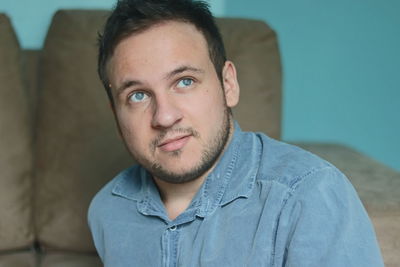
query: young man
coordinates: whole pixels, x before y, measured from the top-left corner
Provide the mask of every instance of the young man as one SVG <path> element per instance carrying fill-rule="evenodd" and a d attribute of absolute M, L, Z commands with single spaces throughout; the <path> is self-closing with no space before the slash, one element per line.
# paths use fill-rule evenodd
<path fill-rule="evenodd" d="M 138 266 L 372 266 L 383 266 L 374 233 L 367 215 L 349 181 L 332 165 L 301 149 L 272 140 L 265 135 L 243 132 L 233 120 L 230 110 L 239 101 L 239 89 L 234 64 L 226 60 L 222 40 L 206 4 L 202 2 L 186 0 L 120 0 L 107 22 L 100 40 L 99 73 L 110 99 L 119 130 L 128 149 L 139 164 L 123 171 L 100 191 L 93 200 L 89 212 L 89 223 L 98 253 L 106 266 L 115 267 Z"/>

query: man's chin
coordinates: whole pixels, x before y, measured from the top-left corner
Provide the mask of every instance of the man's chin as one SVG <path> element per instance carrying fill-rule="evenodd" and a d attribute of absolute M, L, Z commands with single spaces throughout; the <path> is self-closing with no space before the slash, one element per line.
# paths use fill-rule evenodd
<path fill-rule="evenodd" d="M 165 182 L 175 184 L 181 184 L 190 182 L 195 180 L 203 176 L 210 168 L 211 167 L 206 166 L 196 167 L 188 170 L 184 170 L 180 169 L 180 170 L 169 169 L 167 170 L 166 168 L 156 164 L 152 164 L 154 165 L 149 169 L 148 170 L 152 175 L 154 177 Z"/>

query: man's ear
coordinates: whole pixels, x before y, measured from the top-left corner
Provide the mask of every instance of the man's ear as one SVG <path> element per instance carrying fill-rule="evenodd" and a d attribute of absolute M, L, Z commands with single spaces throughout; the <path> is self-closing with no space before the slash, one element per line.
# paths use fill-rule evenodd
<path fill-rule="evenodd" d="M 116 112 L 114 103 L 112 102 L 114 101 L 109 99 L 109 107 L 111 111 L 112 111 L 114 116 L 116 116 Z"/>
<path fill-rule="evenodd" d="M 115 108 L 115 104 L 111 101 L 114 101 L 109 99 L 109 107 L 111 110 L 113 114 L 117 127 L 118 132 L 118 136 L 119 136 L 121 140 L 123 140 L 123 136 L 119 124 Z"/>
<path fill-rule="evenodd" d="M 239 101 L 240 89 L 237 78 L 236 69 L 232 61 L 226 61 L 222 72 L 222 76 L 223 90 L 224 88 L 226 102 L 228 107 L 232 108 L 232 107 L 236 106 Z"/>

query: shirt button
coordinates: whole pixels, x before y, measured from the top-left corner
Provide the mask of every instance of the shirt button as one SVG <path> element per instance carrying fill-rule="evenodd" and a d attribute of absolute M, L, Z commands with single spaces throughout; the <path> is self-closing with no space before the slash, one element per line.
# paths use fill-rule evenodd
<path fill-rule="evenodd" d="M 169 228 L 170 231 L 175 231 L 177 228 L 177 226 L 175 225 Z"/>

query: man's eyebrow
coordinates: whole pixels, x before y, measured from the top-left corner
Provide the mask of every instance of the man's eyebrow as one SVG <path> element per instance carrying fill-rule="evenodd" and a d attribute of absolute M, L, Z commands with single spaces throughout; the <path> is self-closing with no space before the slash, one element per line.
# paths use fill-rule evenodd
<path fill-rule="evenodd" d="M 165 77 L 165 79 L 169 79 L 181 73 L 188 71 L 199 73 L 204 73 L 205 71 L 201 69 L 185 65 L 184 65 L 182 66 L 181 66 L 168 73 Z"/>
<path fill-rule="evenodd" d="M 204 73 L 205 71 L 201 69 L 185 65 L 183 65 L 166 74 L 164 78 L 165 79 L 169 79 L 181 73 L 188 71 L 199 73 Z M 130 87 L 138 85 L 143 85 L 143 83 L 137 80 L 127 80 L 123 82 L 121 86 L 119 86 L 116 90 L 117 95 L 121 94 L 124 90 Z"/>
<path fill-rule="evenodd" d="M 142 85 L 142 82 L 135 80 L 127 80 L 123 82 L 121 86 L 119 86 L 116 90 L 117 95 L 121 94 L 124 90 L 132 86 L 141 85 Z"/>

